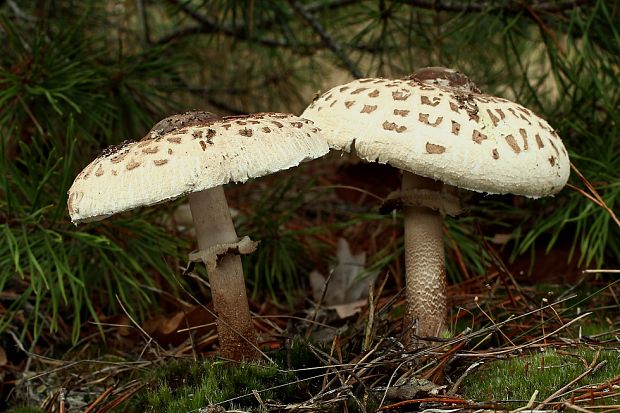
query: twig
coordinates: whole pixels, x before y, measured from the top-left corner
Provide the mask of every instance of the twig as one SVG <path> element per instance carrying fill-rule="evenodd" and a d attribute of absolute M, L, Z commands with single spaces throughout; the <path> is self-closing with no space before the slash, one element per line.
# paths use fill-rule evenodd
<path fill-rule="evenodd" d="M 484 361 L 477 361 L 470 365 L 460 377 L 455 382 L 447 393 L 448 396 L 451 396 L 455 394 L 463 381 L 473 370 L 480 366 L 484 364 Z"/>
<path fill-rule="evenodd" d="M 581 271 L 586 274 L 599 273 L 603 273 L 620 274 L 620 270 L 614 269 L 588 269 Z"/>
<path fill-rule="evenodd" d="M 536 400 L 537 397 L 539 393 L 538 389 L 537 391 L 536 389 L 525 406 L 517 409 L 510 413 L 522 412 L 521 411 L 527 410 L 531 410 L 533 405 Z"/>
<path fill-rule="evenodd" d="M 110 395 L 114 389 L 114 386 L 111 386 L 98 396 L 83 413 L 90 413 L 94 411 L 97 406 L 98 405 Z"/>
<path fill-rule="evenodd" d="M 146 349 L 151 342 L 155 343 L 158 348 L 163 351 L 164 351 L 163 347 L 160 346 L 158 342 L 153 339 L 133 318 L 126 309 L 123 304 L 118 295 L 114 294 L 120 306 L 123 311 L 131 321 L 138 329 L 144 336 L 148 338 L 148 340 L 143 351 L 140 355 L 139 359 L 141 359 L 145 349 Z"/>
<path fill-rule="evenodd" d="M 579 412 L 586 413 L 595 413 L 590 410 L 584 408 L 573 404 L 568 402 L 563 402 L 563 405 L 569 408 Z"/>
<path fill-rule="evenodd" d="M 150 40 L 150 30 L 148 22 L 148 18 L 146 10 L 144 3 L 144 0 L 135 0 L 136 10 L 142 26 L 142 40 L 145 45 L 149 45 L 151 41 Z"/>
<path fill-rule="evenodd" d="M 261 356 L 265 358 L 269 363 L 274 364 L 274 361 L 254 343 L 243 335 L 230 326 L 230 324 L 220 318 L 215 312 L 210 309 L 199 300 L 179 282 L 179 284 L 185 293 L 193 300 L 203 309 L 217 320 L 217 322 L 222 324 L 229 328 L 237 334 L 257 351 Z M 192 273 L 188 275 L 197 280 L 201 280 L 202 278 Z M 228 361 L 234 361 L 233 359 Z M 223 358 L 221 359 L 228 360 Z"/>
<path fill-rule="evenodd" d="M 372 334 L 374 325 L 375 307 L 374 297 L 373 284 L 369 284 L 369 288 L 368 289 L 369 293 L 368 298 L 368 318 L 365 329 L 364 338 L 362 345 L 362 352 L 366 352 L 370 346 L 372 342 Z"/>
<path fill-rule="evenodd" d="M 350 73 L 356 78 L 361 78 L 364 76 L 361 72 L 349 57 L 348 57 L 339 44 L 325 29 L 321 24 L 298 0 L 289 0 L 289 2 L 292 7 L 303 19 L 319 36 L 325 44 L 344 64 Z"/>
<path fill-rule="evenodd" d="M 311 334 L 320 308 L 324 300 L 327 290 L 330 281 L 335 271 L 331 270 L 328 275 L 324 282 L 320 298 L 315 305 L 314 312 L 311 319 L 309 320 L 309 324 L 307 329 L 305 333 L 305 339 L 309 338 Z"/>
<path fill-rule="evenodd" d="M 467 2 L 456 0 L 409 0 L 408 4 L 417 7 L 425 8 L 439 11 L 462 12 L 483 12 L 491 10 L 500 11 L 506 14 L 514 15 L 522 12 L 528 2 L 508 2 L 482 1 L 467 1 Z M 529 7 L 536 12 L 555 13 L 570 10 L 580 5 L 588 2 L 588 0 L 559 0 L 555 1 L 540 2 L 542 1 L 533 2 Z"/>
<path fill-rule="evenodd" d="M 575 173 L 597 201 L 593 201 L 602 208 L 607 212 L 608 212 L 617 225 L 620 227 L 620 221 L 613 211 L 605 202 L 596 189 L 585 177 L 571 162 L 571 170 Z M 574 190 L 577 187 L 571 186 Z M 588 198 L 592 200 L 589 196 Z M 583 193 L 582 191 L 579 192 Z"/>

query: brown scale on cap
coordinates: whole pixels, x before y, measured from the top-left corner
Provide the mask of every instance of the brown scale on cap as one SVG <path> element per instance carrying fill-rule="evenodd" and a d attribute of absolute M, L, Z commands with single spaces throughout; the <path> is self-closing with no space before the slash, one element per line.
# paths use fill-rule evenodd
<path fill-rule="evenodd" d="M 424 83 L 430 83 L 436 85 L 452 88 L 460 89 L 467 92 L 480 94 L 481 92 L 475 83 L 467 76 L 461 72 L 443 67 L 428 67 L 417 70 L 405 79 L 412 80 Z"/>
<path fill-rule="evenodd" d="M 122 154 L 128 150 L 127 146 L 133 142 L 129 140 L 125 140 L 120 143 L 116 145 L 112 145 L 105 148 L 103 150 L 99 155 L 99 158 L 103 157 L 107 157 L 116 154 Z"/>
<path fill-rule="evenodd" d="M 458 136 L 460 129 L 461 125 L 457 122 L 453 120 L 452 121 L 452 126 L 451 130 L 453 134 Z"/>
<path fill-rule="evenodd" d="M 143 139 L 153 138 L 171 133 L 187 127 L 204 125 L 208 124 L 217 119 L 221 119 L 220 117 L 210 112 L 204 111 L 189 111 L 182 114 L 178 114 L 167 117 L 158 122 Z"/>
<path fill-rule="evenodd" d="M 383 129 L 390 131 L 396 131 L 397 133 L 401 133 L 408 129 L 407 128 L 406 126 L 400 126 L 395 123 L 387 121 L 385 121 L 382 125 Z"/>
<path fill-rule="evenodd" d="M 513 151 L 517 154 L 521 152 L 521 150 L 512 134 L 510 134 L 504 137 L 507 143 Z"/>
<path fill-rule="evenodd" d="M 519 131 L 523 141 L 523 150 L 528 150 L 528 138 L 526 130 L 522 128 L 520 128 Z"/>
<path fill-rule="evenodd" d="M 371 113 L 376 110 L 378 106 L 376 105 L 364 105 L 364 106 L 360 112 L 361 113 Z"/>
<path fill-rule="evenodd" d="M 426 145 L 426 149 L 427 153 L 432 154 L 441 154 L 445 152 L 446 150 L 445 146 L 429 143 L 431 142 L 427 142 Z"/>
<path fill-rule="evenodd" d="M 429 120 L 429 114 L 419 113 L 419 120 L 420 122 L 430 126 L 431 126 L 435 127 L 442 123 L 443 117 L 441 116 L 437 117 L 433 123 L 432 124 Z"/>

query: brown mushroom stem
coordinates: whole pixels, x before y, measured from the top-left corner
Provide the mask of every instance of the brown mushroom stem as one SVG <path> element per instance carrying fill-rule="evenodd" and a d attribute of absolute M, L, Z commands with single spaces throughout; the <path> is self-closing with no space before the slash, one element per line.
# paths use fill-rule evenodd
<path fill-rule="evenodd" d="M 241 260 L 240 256 L 234 252 L 230 252 L 207 265 L 211 270 L 208 275 L 215 310 L 218 316 L 217 327 L 222 357 L 235 360 L 248 359 L 257 359 L 259 355 L 256 334 L 250 314 Z M 238 239 L 222 186 L 218 186 L 213 188 L 190 194 L 189 201 L 196 232 L 198 247 L 202 251 L 219 244 L 237 243 Z"/>
<path fill-rule="evenodd" d="M 447 331 L 446 279 L 443 234 L 443 217 L 439 211 L 427 207 L 415 206 L 405 206 L 404 211 L 405 242 L 406 292 L 406 311 L 404 319 L 404 327 L 410 326 L 417 319 L 417 329 L 415 325 L 405 336 L 405 344 L 412 348 L 416 348 L 417 340 L 414 335 L 422 337 L 440 336 Z M 409 172 L 404 172 L 402 180 L 402 190 L 415 189 L 423 189 L 440 191 L 444 183 L 416 175 Z"/>

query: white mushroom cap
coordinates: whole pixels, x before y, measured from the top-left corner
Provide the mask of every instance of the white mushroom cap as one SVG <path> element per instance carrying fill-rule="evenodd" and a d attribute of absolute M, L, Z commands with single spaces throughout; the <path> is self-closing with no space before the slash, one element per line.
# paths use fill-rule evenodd
<path fill-rule="evenodd" d="M 533 197 L 550 195 L 559 191 L 566 184 L 570 171 L 569 157 L 560 138 L 547 122 L 526 108 L 509 100 L 480 93 L 475 86 L 450 73 L 443 79 L 433 79 L 433 74 L 423 73 L 419 77 L 397 80 L 376 78 L 360 79 L 333 88 L 314 101 L 303 113 L 302 117 L 313 120 L 333 148 L 349 152 L 353 151 L 363 160 L 389 164 L 400 169 L 474 191 L 493 193 L 510 193 Z M 453 78 L 460 84 L 453 85 Z"/>
<path fill-rule="evenodd" d="M 103 219 L 113 214 L 138 207 L 164 202 L 191 193 L 233 182 L 243 182 L 250 179 L 293 167 L 304 161 L 315 159 L 327 153 L 329 149 L 318 128 L 311 121 L 289 114 L 262 113 L 245 116 L 211 119 L 164 133 L 149 133 L 142 141 L 124 143 L 108 148 L 78 175 L 68 192 L 68 208 L 72 222 L 77 223 Z"/>

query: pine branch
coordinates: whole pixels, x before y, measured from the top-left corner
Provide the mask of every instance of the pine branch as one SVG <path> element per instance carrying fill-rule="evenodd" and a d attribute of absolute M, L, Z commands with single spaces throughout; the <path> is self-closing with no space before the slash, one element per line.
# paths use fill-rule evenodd
<path fill-rule="evenodd" d="M 198 23 L 197 25 L 180 28 L 162 37 L 153 43 L 161 45 L 185 36 L 202 33 L 203 34 L 212 34 L 217 33 L 226 35 L 234 38 L 241 39 L 271 47 L 292 47 L 289 43 L 283 40 L 274 38 L 266 38 L 253 36 L 248 33 L 245 26 L 238 25 L 236 26 L 218 22 L 210 17 L 200 14 L 179 0 L 167 0 L 173 4 Z M 260 24 L 262 27 L 265 23 Z"/>
<path fill-rule="evenodd" d="M 328 48 L 341 60 L 352 75 L 356 78 L 360 78 L 364 76 L 352 60 L 349 58 L 340 45 L 325 29 L 317 19 L 297 0 L 290 0 L 289 2 L 293 8 L 303 19 L 319 36 Z"/>
<path fill-rule="evenodd" d="M 532 3 L 516 1 L 504 2 L 500 2 L 495 0 L 489 1 L 474 1 L 466 2 L 458 0 L 409 0 L 407 3 L 411 6 L 419 7 L 438 11 L 461 12 L 482 12 L 491 9 L 497 10 L 512 15 L 522 12 L 528 12 L 528 9 L 535 12 L 554 13 L 570 10 L 581 5 L 587 4 L 590 0 L 569 0 L 547 1 L 532 2 Z"/>

